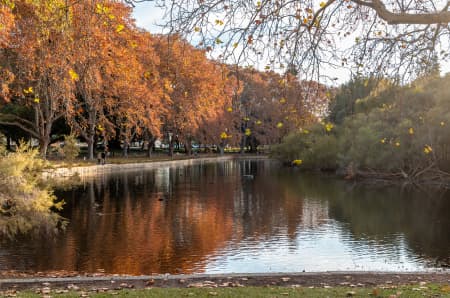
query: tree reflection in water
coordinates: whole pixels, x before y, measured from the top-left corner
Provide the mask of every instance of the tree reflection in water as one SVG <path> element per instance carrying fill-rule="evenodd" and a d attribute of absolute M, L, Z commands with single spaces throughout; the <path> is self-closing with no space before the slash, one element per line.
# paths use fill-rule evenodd
<path fill-rule="evenodd" d="M 276 163 L 266 161 L 229 161 L 184 167 L 161 168 L 150 171 L 126 172 L 102 176 L 71 191 L 58 191 L 56 196 L 64 198 L 67 203 L 62 215 L 71 220 L 64 234 L 45 241 L 25 241 L 0 248 L 0 269 L 64 270 L 87 272 L 95 272 L 100 269 L 110 273 L 144 274 L 159 273 L 188 273 L 211 272 L 245 269 L 226 265 L 234 259 L 247 261 L 264 259 L 270 264 L 284 253 L 287 261 L 280 268 L 274 263 L 272 268 L 289 271 L 299 271 L 307 262 L 334 261 L 340 256 L 331 256 L 334 247 L 318 247 L 318 237 L 336 239 L 338 245 L 357 255 L 361 262 L 379 250 L 389 257 L 394 271 L 400 258 L 406 258 L 411 268 L 442 267 L 449 265 L 450 248 L 449 221 L 450 202 L 448 193 L 427 195 L 416 190 L 407 190 L 396 187 L 375 187 L 352 184 L 322 175 L 303 174 L 293 169 L 280 168 Z M 304 258 L 300 255 L 308 250 L 321 252 Z M 262 269 L 255 264 L 249 271 Z M 16 265 L 18 258 L 26 260 Z M 324 266 L 316 270 L 329 270 Z M 243 178 L 251 174 L 251 179 Z"/>

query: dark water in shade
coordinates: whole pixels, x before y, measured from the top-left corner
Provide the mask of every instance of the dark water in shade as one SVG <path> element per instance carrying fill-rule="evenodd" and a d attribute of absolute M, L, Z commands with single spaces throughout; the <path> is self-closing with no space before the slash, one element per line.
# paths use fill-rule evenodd
<path fill-rule="evenodd" d="M 61 270 L 85 272 L 95 272 L 101 269 L 108 273 L 132 274 L 181 273 L 281 272 L 347 270 L 409 271 L 450 268 L 450 192 L 429 192 L 391 187 L 354 185 L 328 176 L 300 173 L 294 169 L 282 168 L 277 163 L 268 161 L 226 161 L 183 167 L 165 167 L 154 170 L 118 173 L 99 177 L 69 191 L 56 191 L 56 195 L 67 201 L 62 215 L 71 220 L 65 232 L 53 238 L 37 239 L 22 239 L 0 246 L 0 270 L 31 270 L 38 271 Z"/>

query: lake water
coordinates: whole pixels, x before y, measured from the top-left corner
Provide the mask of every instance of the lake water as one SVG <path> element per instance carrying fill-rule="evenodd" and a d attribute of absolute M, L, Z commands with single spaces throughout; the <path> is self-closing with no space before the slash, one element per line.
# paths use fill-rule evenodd
<path fill-rule="evenodd" d="M 207 163 L 184 167 L 164 167 L 153 170 L 117 173 L 100 176 L 69 191 L 57 190 L 56 195 L 64 199 L 66 204 L 62 215 L 71 221 L 65 231 L 54 237 L 35 239 L 22 238 L 2 245 L 0 249 L 0 270 L 22 270 L 45 271 L 58 270 L 128 274 L 179 273 L 226 273 L 324 271 L 347 270 L 408 271 L 443 269 L 450 268 L 450 193 L 443 191 L 427 191 L 397 187 L 371 186 L 351 183 L 323 175 L 302 173 L 295 169 L 282 167 L 273 161 L 253 161 L 235 160 L 213 163 Z"/>

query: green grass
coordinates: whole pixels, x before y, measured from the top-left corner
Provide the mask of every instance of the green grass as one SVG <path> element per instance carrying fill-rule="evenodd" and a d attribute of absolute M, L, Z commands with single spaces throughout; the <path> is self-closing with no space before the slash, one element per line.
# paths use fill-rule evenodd
<path fill-rule="evenodd" d="M 91 297 L 131 297 L 142 298 L 162 297 L 166 298 L 185 297 L 225 297 L 229 298 L 250 297 L 309 297 L 313 298 L 338 297 L 377 297 L 398 298 L 403 297 L 407 298 L 426 297 L 450 297 L 450 286 L 428 284 L 425 286 L 414 285 L 410 286 L 401 286 L 389 288 L 347 288 L 343 287 L 323 288 L 315 288 L 301 287 L 295 288 L 265 287 L 220 288 L 214 288 L 210 289 L 204 288 L 199 289 L 181 288 L 157 288 L 142 290 L 129 290 L 111 291 L 103 293 L 87 292 L 71 292 L 63 294 L 50 293 L 51 297 L 79 297 L 83 294 L 87 294 Z M 36 294 L 28 291 L 26 292 L 18 292 L 17 297 L 31 298 L 32 297 L 42 297 L 42 294 Z"/>

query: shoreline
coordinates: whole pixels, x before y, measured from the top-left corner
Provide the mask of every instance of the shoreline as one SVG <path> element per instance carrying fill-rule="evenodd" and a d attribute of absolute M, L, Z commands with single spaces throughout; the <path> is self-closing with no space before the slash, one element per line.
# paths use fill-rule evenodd
<path fill-rule="evenodd" d="M 168 274 L 160 275 L 125 276 L 117 275 L 87 276 L 82 275 L 67 277 L 41 277 L 7 278 L 0 278 L 0 290 L 17 289 L 34 289 L 44 285 L 56 288 L 61 288 L 72 285 L 82 288 L 108 288 L 112 289 L 127 288 L 141 289 L 150 287 L 167 288 L 195 288 L 218 287 L 233 287 L 237 285 L 247 287 L 270 286 L 293 287 L 317 287 L 332 286 L 363 287 L 379 285 L 404 285 L 424 283 L 450 284 L 450 271 L 416 272 L 400 272 L 338 271 L 336 272 L 308 272 L 286 273 L 252 273 L 246 274 L 242 273 L 220 274 L 190 274 L 172 275 Z"/>
<path fill-rule="evenodd" d="M 101 165 L 94 164 L 85 166 L 61 167 L 46 169 L 42 172 L 45 179 L 54 178 L 69 178 L 75 176 L 82 178 L 90 178 L 95 177 L 100 174 L 107 174 L 117 172 L 153 169 L 160 167 L 164 167 L 185 166 L 197 164 L 218 162 L 219 161 L 223 161 L 244 159 L 257 160 L 268 160 L 271 158 L 266 155 L 225 155 L 221 156 L 216 156 L 200 157 L 200 156 L 184 158 L 174 159 L 134 162 L 133 162 L 131 158 L 129 163 L 109 163 Z"/>

